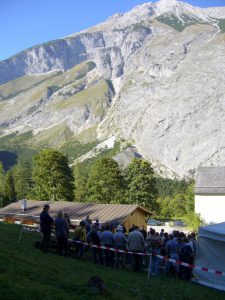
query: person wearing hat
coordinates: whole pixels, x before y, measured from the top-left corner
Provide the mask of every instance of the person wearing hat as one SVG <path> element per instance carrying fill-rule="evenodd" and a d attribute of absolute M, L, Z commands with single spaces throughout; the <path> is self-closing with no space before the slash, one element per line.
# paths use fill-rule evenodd
<path fill-rule="evenodd" d="M 117 228 L 117 232 L 114 235 L 114 244 L 116 249 L 119 250 L 123 250 L 123 251 L 127 250 L 127 240 L 123 232 L 123 228 L 120 224 Z M 119 267 L 121 264 L 122 268 L 125 268 L 125 253 L 121 252 L 117 252 L 116 255 L 116 268 L 120 268 Z"/>

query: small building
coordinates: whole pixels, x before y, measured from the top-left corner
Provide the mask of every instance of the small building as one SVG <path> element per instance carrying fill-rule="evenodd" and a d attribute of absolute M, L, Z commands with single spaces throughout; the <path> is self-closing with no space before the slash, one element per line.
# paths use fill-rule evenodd
<path fill-rule="evenodd" d="M 88 214 L 93 221 L 99 218 L 100 224 L 104 224 L 108 223 L 115 227 L 120 224 L 126 227 L 127 231 L 133 224 L 140 226 L 146 226 L 146 221 L 151 212 L 137 205 L 121 204 L 111 204 L 79 203 L 59 201 L 45 201 L 27 200 L 25 206 L 23 200 L 10 204 L 2 209 L 0 209 L 0 216 L 1 220 L 10 223 L 34 225 L 39 223 L 39 217 L 44 205 L 49 203 L 50 209 L 49 213 L 55 219 L 58 211 L 62 210 L 68 214 L 70 218 L 73 225 L 78 225 Z"/>
<path fill-rule="evenodd" d="M 196 179 L 195 192 L 195 213 L 200 214 L 201 218 L 208 224 L 224 222 L 225 220 L 225 167 L 203 167 L 198 170 Z"/>

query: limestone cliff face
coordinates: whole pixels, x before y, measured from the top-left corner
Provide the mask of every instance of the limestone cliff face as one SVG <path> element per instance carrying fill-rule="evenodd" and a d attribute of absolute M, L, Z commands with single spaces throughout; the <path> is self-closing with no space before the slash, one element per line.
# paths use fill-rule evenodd
<path fill-rule="evenodd" d="M 142 42 L 151 31 L 149 28 L 136 28 L 132 26 L 129 28 L 125 28 L 121 30 L 113 30 L 109 32 L 98 31 L 96 32 L 86 32 L 59 40 L 39 45 L 24 51 L 6 60 L 0 62 L 0 84 L 13 80 L 21 76 L 28 74 L 30 75 L 46 73 L 50 71 L 61 71 L 63 72 L 87 60 L 94 60 L 98 63 L 97 67 L 103 76 L 108 78 L 121 76 L 123 72 L 124 61 L 123 60 L 125 56 L 128 56 L 138 48 L 140 47 Z"/>
<path fill-rule="evenodd" d="M 156 169 L 166 176 L 185 176 L 194 172 L 199 165 L 224 164 L 225 150 L 224 126 L 225 122 L 224 108 L 225 104 L 225 8 L 200 9 L 174 0 L 162 0 L 156 3 L 146 3 L 125 14 L 114 15 L 105 22 L 87 30 L 56 41 L 39 45 L 24 51 L 0 63 L 0 134 L 32 132 L 37 143 L 49 138 L 47 132 L 62 131 L 68 138 L 94 128 L 100 141 L 112 135 L 128 140 L 132 140 L 143 156 L 151 161 Z"/>

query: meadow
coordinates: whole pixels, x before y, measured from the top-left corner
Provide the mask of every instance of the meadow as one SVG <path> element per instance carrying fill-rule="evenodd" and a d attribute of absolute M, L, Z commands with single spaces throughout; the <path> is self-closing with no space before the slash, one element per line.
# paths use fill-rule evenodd
<path fill-rule="evenodd" d="M 103 266 L 93 264 L 89 255 L 82 260 L 70 257 L 65 258 L 59 256 L 53 252 L 47 253 L 42 253 L 38 248 L 34 247 L 35 242 L 41 239 L 40 234 L 31 232 L 24 232 L 18 244 L 18 239 L 20 231 L 20 226 L 16 225 L 0 223 L 0 299 L 9 300 L 22 300 L 30 299 L 34 300 L 38 299 L 45 300 L 110 299 L 165 300 L 213 299 L 216 300 L 225 299 L 225 293 L 192 283 L 183 281 L 176 279 L 168 278 L 163 274 L 158 277 L 147 278 L 147 272 L 140 273 L 136 273 L 130 270 L 119 270 L 107 268 Z M 99 276 L 106 284 L 108 291 L 107 295 L 101 295 L 98 290 L 90 288 L 87 283 L 92 276 Z"/>

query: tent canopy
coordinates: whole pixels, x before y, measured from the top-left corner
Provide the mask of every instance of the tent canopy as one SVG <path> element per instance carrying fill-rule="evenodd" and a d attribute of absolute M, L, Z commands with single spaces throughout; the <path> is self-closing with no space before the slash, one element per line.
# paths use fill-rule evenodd
<path fill-rule="evenodd" d="M 197 242 L 195 262 L 196 266 L 202 267 L 210 269 L 217 271 L 225 272 L 225 259 L 224 255 L 225 245 L 225 222 L 216 224 L 199 228 L 198 238 Z M 203 285 L 210 287 L 216 288 L 221 290 L 225 290 L 225 276 L 219 276 L 202 270 L 194 269 L 194 274 L 196 279 L 194 281 Z"/>
<path fill-rule="evenodd" d="M 225 242 L 225 222 L 222 222 L 222 223 L 211 225 L 203 227 L 200 227 L 198 233 L 198 237 L 202 237 L 211 239 L 212 240 L 221 241 Z"/>

